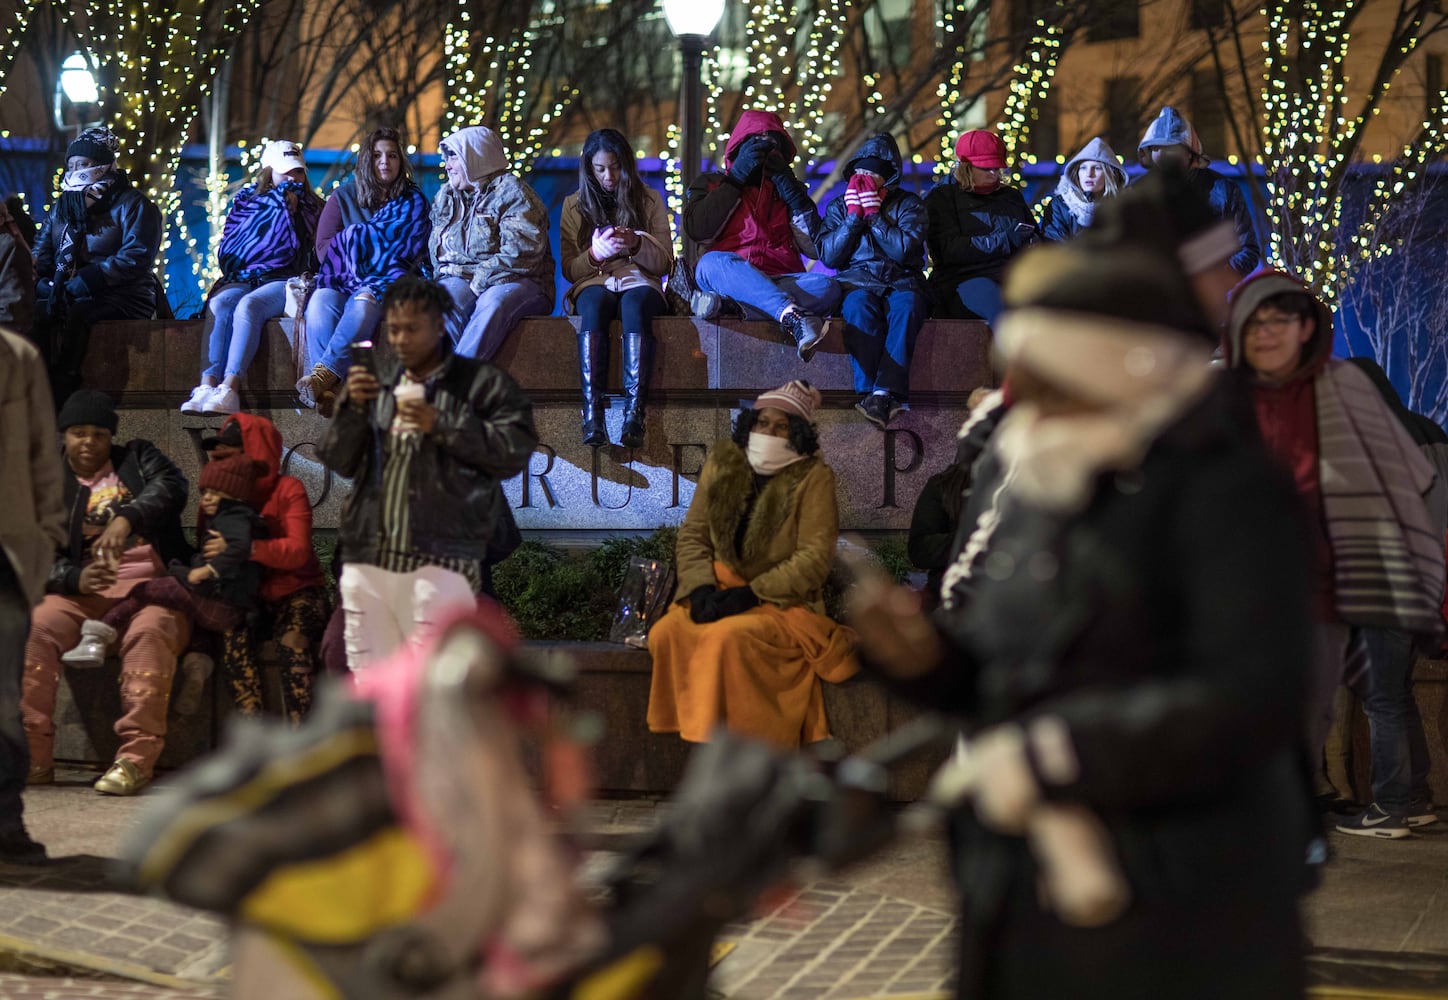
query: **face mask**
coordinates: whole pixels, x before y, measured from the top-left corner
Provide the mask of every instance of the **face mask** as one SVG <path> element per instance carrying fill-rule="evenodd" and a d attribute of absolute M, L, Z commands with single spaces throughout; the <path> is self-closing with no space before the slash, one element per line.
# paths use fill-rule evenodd
<path fill-rule="evenodd" d="M 786 439 L 751 431 L 746 452 L 748 462 L 758 475 L 772 475 L 789 465 L 805 458 L 792 448 Z"/>

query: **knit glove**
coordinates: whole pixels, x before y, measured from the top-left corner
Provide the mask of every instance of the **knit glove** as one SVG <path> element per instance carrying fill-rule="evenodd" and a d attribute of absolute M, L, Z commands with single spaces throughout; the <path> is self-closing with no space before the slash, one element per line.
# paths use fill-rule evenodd
<path fill-rule="evenodd" d="M 696 625 L 717 620 L 712 607 L 714 598 L 718 591 L 716 587 L 709 585 L 703 585 L 693 590 L 688 596 L 690 618 Z"/>
<path fill-rule="evenodd" d="M 860 199 L 860 176 L 854 176 L 849 181 L 843 198 L 848 216 L 859 217 L 863 216 L 863 209 Z"/>
<path fill-rule="evenodd" d="M 866 217 L 872 217 L 878 214 L 883 204 L 884 196 L 883 184 L 875 179 L 857 176 L 851 180 L 860 180 L 861 184 L 858 195 L 863 213 Z"/>
<path fill-rule="evenodd" d="M 815 211 L 807 187 L 787 168 L 771 175 L 775 189 L 792 213 L 810 212 Z"/>
<path fill-rule="evenodd" d="M 745 185 L 759 172 L 774 145 L 765 135 L 755 135 L 745 140 L 737 149 L 728 171 L 728 176 L 738 185 Z"/>
<path fill-rule="evenodd" d="M 79 276 L 70 278 L 66 283 L 64 288 L 71 299 L 90 298 L 90 290 L 84 281 Z"/>

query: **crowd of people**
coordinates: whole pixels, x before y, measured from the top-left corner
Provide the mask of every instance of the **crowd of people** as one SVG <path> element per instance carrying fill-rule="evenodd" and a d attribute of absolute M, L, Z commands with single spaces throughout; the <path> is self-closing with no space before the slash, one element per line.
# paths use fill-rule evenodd
<path fill-rule="evenodd" d="M 954 462 L 926 485 L 912 526 L 911 553 L 931 575 L 927 595 L 865 576 L 855 587 L 849 626 L 827 617 L 822 598 L 839 543 L 837 485 L 818 436 L 819 391 L 799 377 L 757 397 L 709 453 L 678 536 L 676 598 L 652 629 L 649 729 L 701 743 L 720 725 L 791 750 L 829 738 L 821 687 L 864 669 L 905 696 L 963 716 L 982 779 L 952 838 L 963 888 L 961 995 L 1045 997 L 1091 983 L 1099 995 L 1217 996 L 1225 969 L 1237 998 L 1300 995 L 1303 976 L 1297 902 L 1324 841 L 1316 809 L 1334 695 L 1346 683 L 1361 691 L 1372 729 L 1373 802 L 1333 821 L 1340 832 L 1396 840 L 1435 820 L 1411 679 L 1414 656 L 1441 640 L 1448 517 L 1448 434 L 1402 407 L 1382 373 L 1332 359 L 1332 312 L 1297 277 L 1264 269 L 1241 191 L 1209 168 L 1191 125 L 1167 107 L 1143 136 L 1137 184 L 1100 138 L 1072 157 L 1039 222 L 1019 190 L 1004 184 L 1005 144 L 988 130 L 960 135 L 954 176 L 921 197 L 902 189 L 902 157 L 892 135 L 874 135 L 848 159 L 846 190 L 821 213 L 792 165 L 799 153 L 777 115 L 749 110 L 732 131 L 723 164 L 688 188 L 682 226 L 699 255 L 680 273 L 664 201 L 640 180 L 628 140 L 608 128 L 589 135 L 561 226 L 565 310 L 577 316 L 583 442 L 601 446 L 610 324 L 622 321 L 623 445 L 642 444 L 655 321 L 667 308 L 663 279 L 682 281 L 694 314 L 775 320 L 808 362 L 834 313 L 842 317 L 862 415 L 883 428 L 907 405 L 913 342 L 929 314 L 987 321 L 1005 370 L 1000 388 L 974 394 Z M 487 599 L 491 568 L 521 541 L 500 484 L 522 471 L 538 440 L 528 396 L 491 360 L 519 318 L 552 308 L 554 267 L 546 211 L 488 128 L 470 127 L 441 141 L 446 183 L 428 211 L 394 129 L 377 129 L 362 146 L 356 176 L 322 203 L 306 185 L 301 148 L 274 142 L 228 214 L 219 281 L 206 302 L 208 363 L 183 410 L 228 415 L 207 446 L 193 549 L 180 528 L 189 485 L 173 461 L 146 440 L 119 441 L 115 406 L 97 391 L 65 391 L 54 427 L 50 391 L 72 390 L 91 321 L 154 309 L 154 210 L 114 166 L 115 137 L 91 131 L 70 147 L 62 197 L 42 228 L 32 339 L 0 331 L 3 467 L 15 486 L 0 537 L 0 857 L 44 859 L 20 822 L 20 788 L 53 780 L 54 705 L 62 668 L 121 659 L 120 749 L 96 790 L 131 796 L 153 780 L 177 670 L 194 686 L 214 654 L 239 712 L 260 711 L 259 643 L 273 639 L 283 662 L 285 714 L 304 719 L 322 666 L 359 672 Z M 297 394 L 330 418 L 318 449 L 323 464 L 352 481 L 338 536 L 340 608 L 328 609 L 305 490 L 280 472 L 281 437 L 266 418 L 238 412 L 236 390 L 266 321 L 296 292 L 309 365 Z M 1045 909 L 1024 829 L 1046 804 L 1072 805 L 1125 874 L 1133 903 L 1107 927 L 1078 927 Z"/>

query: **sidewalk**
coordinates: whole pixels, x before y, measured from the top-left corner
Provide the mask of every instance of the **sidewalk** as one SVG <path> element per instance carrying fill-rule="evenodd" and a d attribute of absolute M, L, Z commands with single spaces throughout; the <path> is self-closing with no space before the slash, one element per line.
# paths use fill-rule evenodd
<path fill-rule="evenodd" d="M 95 795 L 90 772 L 61 768 L 56 786 L 27 791 L 27 820 L 34 835 L 68 862 L 40 869 L 0 866 L 0 998 L 153 997 L 163 1000 L 199 1000 L 224 996 L 227 971 L 224 923 L 170 903 L 107 892 L 105 864 L 142 802 Z M 928 1000 L 947 996 L 953 945 L 953 898 L 939 841 L 919 840 L 894 845 L 866 866 L 792 890 L 757 918 L 732 927 L 726 937 L 729 949 L 715 969 L 714 985 L 731 1000 L 862 1000 L 879 996 Z M 1333 858 L 1322 887 L 1306 902 L 1307 924 L 1315 948 L 1309 968 L 1316 998 L 1448 997 L 1448 823 L 1406 841 L 1391 842 L 1332 835 Z M 594 803 L 585 824 L 590 831 L 616 834 L 639 830 L 651 825 L 659 807 L 648 800 Z"/>

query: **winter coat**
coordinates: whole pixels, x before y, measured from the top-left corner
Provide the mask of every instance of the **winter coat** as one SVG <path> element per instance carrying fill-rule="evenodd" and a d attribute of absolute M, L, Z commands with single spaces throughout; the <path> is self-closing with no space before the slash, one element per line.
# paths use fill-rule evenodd
<path fill-rule="evenodd" d="M 821 221 L 812 201 L 809 210 L 792 214 L 766 175 L 758 183 L 740 187 L 727 172 L 740 145 L 751 136 L 773 131 L 788 135 L 780 118 L 771 112 L 745 110 L 730 136 L 724 159 L 725 170 L 701 174 L 687 190 L 682 222 L 686 238 L 698 244 L 701 252 L 714 250 L 735 252 L 767 276 L 800 272 L 803 267 L 802 254 L 813 259 L 819 256 L 815 241 Z M 798 154 L 791 139 L 788 155 L 791 160 Z"/>
<path fill-rule="evenodd" d="M 1443 539 L 1425 503 L 1436 478 L 1435 470 L 1362 370 L 1331 357 L 1333 334 L 1331 310 L 1316 300 L 1315 328 L 1303 349 L 1298 369 L 1280 382 L 1256 377 L 1254 395 L 1282 395 L 1284 389 L 1311 380 L 1313 422 L 1300 433 L 1317 452 L 1320 514 L 1330 548 L 1334 609 L 1339 620 L 1352 625 L 1388 628 L 1434 638 L 1442 631 L 1441 603 L 1444 595 Z M 1242 283 L 1234 292 L 1224 351 L 1229 367 L 1250 372 L 1243 343 L 1246 322 L 1262 303 L 1278 293 L 1312 293 L 1294 277 L 1267 270 Z M 1278 453 L 1301 454 L 1305 443 L 1278 437 Z"/>
<path fill-rule="evenodd" d="M 538 441 L 530 400 L 507 374 L 491 364 L 455 355 L 444 337 L 445 369 L 437 379 L 432 404 L 440 411 L 435 431 L 425 434 L 409 468 L 409 505 L 428 516 L 412 520 L 412 548 L 428 556 L 483 561 L 491 552 L 510 551 L 520 539 L 501 484 L 524 469 Z M 344 508 L 339 535 L 345 562 L 373 563 L 378 557 L 382 526 L 383 441 L 388 437 L 397 407 L 392 390 L 401 372 L 395 363 L 379 364 L 379 377 L 385 387 L 380 397 L 364 408 L 349 404 L 345 391 L 317 449 L 323 464 L 354 482 Z"/>
<path fill-rule="evenodd" d="M 429 251 L 436 276 L 466 278 L 476 295 L 491 287 L 525 279 L 534 282 L 552 301 L 555 269 L 549 240 L 547 208 L 529 185 L 507 170 L 508 162 L 495 132 L 480 126 L 460 130 L 443 141 L 460 146 L 459 153 L 467 168 L 468 176 L 478 187 L 464 191 L 445 183 L 433 200 Z"/>
<path fill-rule="evenodd" d="M 755 476 L 743 450 L 731 440 L 723 440 L 711 447 L 676 543 L 677 594 L 683 598 L 701 586 L 717 586 L 713 562 L 722 561 L 747 582 L 759 600 L 784 608 L 803 606 L 823 615 L 823 588 L 833 563 L 838 531 L 838 510 L 834 472 L 817 455 L 795 462 L 769 478 L 755 496 Z M 750 518 L 737 548 L 735 539 L 746 515 Z"/>
<path fill-rule="evenodd" d="M 1011 257 L 1038 237 L 1036 221 L 1018 189 L 1006 185 L 984 194 L 967 190 L 953 179 L 937 184 L 924 198 L 928 216 L 927 242 L 932 268 L 929 281 L 938 301 L 955 304 L 957 286 L 971 278 L 986 277 L 999 282 Z"/>
<path fill-rule="evenodd" d="M 1119 157 L 1101 137 L 1095 137 L 1066 164 L 1053 195 L 1044 207 L 1042 217 L 1042 237 L 1048 240 L 1063 241 L 1071 238 L 1090 225 L 1102 198 L 1091 199 L 1081 187 L 1077 177 L 1077 168 L 1087 162 L 1101 163 L 1115 178 L 1119 190 L 1127 187 L 1128 179 Z"/>
<path fill-rule="evenodd" d="M 8 560 L 28 604 L 39 602 L 57 550 L 66 540 L 62 502 L 62 459 L 56 454 L 54 410 L 45 369 L 38 351 L 30 342 L 8 330 L 0 329 L 0 427 L 0 470 L 4 470 L 5 490 L 0 493 L 0 557 Z"/>
<path fill-rule="evenodd" d="M 157 307 L 154 270 L 163 235 L 163 221 L 159 209 L 122 175 L 102 197 L 88 207 L 86 239 L 76 249 L 73 274 L 59 274 L 56 267 L 65 227 L 55 207 L 48 213 L 37 238 L 35 269 L 44 296 L 56 296 L 51 286 L 62 286 L 73 276 L 84 282 L 89 297 L 117 310 L 117 318 L 151 318 Z"/>
<path fill-rule="evenodd" d="M 962 893 L 960 997 L 1086 996 L 1269 997 L 1299 963 L 1295 903 L 1305 884 L 1304 856 L 1315 818 L 1297 754 L 1310 648 L 1307 564 L 1294 491 L 1271 458 L 1238 421 L 1220 384 L 1157 437 L 1136 470 L 1100 474 L 1086 509 L 1064 518 L 1006 499 L 969 602 L 938 611 L 935 620 L 948 653 L 938 667 L 917 680 L 888 682 L 920 703 L 965 715 L 973 728 L 1051 715 L 1064 722 L 1079 768 L 1073 780 L 1043 789 L 1051 801 L 1082 804 L 1103 821 L 1131 889 L 1133 907 L 1114 924 L 1096 931 L 1076 931 L 1040 908 L 1037 864 L 1025 841 L 983 827 L 968 808 L 955 817 L 955 848 Z M 1220 968 L 1222 942 L 1261 928 L 1272 931 L 1247 949 L 1263 967 Z M 1006 963 L 1014 967 L 1025 950 L 1044 961 L 1025 986 L 984 988 Z M 1131 961 L 1101 963 L 1093 939 L 1116 954 L 1149 954 L 1170 935 L 1169 969 Z M 974 524 L 992 504 L 995 490 L 975 489 L 961 521 Z M 1147 968 L 1181 988 L 1142 992 Z M 1229 973 L 1232 989 L 1212 989 Z"/>
<path fill-rule="evenodd" d="M 209 560 L 198 553 L 193 559 L 193 566 L 209 565 L 215 574 L 212 578 L 189 586 L 196 593 L 234 607 L 249 610 L 255 605 L 262 574 L 261 567 L 251 559 L 253 547 L 266 531 L 262 518 L 254 508 L 239 499 L 224 499 L 219 502 L 216 516 L 201 519 L 200 530 L 217 532 L 228 545 L 225 551 Z M 183 569 L 176 573 L 183 578 L 187 575 Z"/>
<path fill-rule="evenodd" d="M 27 336 L 32 330 L 35 305 L 36 278 L 32 253 L 24 241 L 18 225 L 11 217 L 6 207 L 0 203 L 0 324 Z"/>
<path fill-rule="evenodd" d="M 668 274 L 674 259 L 672 230 L 669 213 L 661 195 L 652 188 L 645 188 L 645 196 L 648 206 L 647 222 L 644 230 L 637 231 L 640 238 L 639 246 L 632 256 L 612 259 L 596 265 L 589 256 L 593 231 L 582 216 L 577 192 L 568 196 L 562 207 L 560 248 L 564 278 L 572 283 L 565 294 L 564 309 L 572 313 L 578 295 L 584 288 L 600 285 L 619 293 L 641 287 L 651 287 L 662 294 L 661 278 Z"/>
<path fill-rule="evenodd" d="M 818 238 L 821 262 L 837 271 L 836 278 L 848 288 L 863 288 L 879 294 L 894 290 L 924 290 L 925 243 L 928 221 L 925 204 L 917 195 L 899 188 L 903 165 L 894 137 L 884 133 L 867 139 L 847 165 L 845 175 L 851 178 L 860 160 L 868 157 L 887 161 L 894 168 L 885 181 L 885 198 L 879 212 L 871 217 L 849 214 L 842 195 L 827 207 Z"/>
<path fill-rule="evenodd" d="M 1172 107 L 1166 105 L 1149 126 L 1138 147 L 1138 157 L 1143 166 L 1151 167 L 1150 148 L 1182 144 L 1191 154 L 1191 167 L 1187 174 L 1188 183 L 1198 190 L 1216 216 L 1233 222 L 1240 248 L 1229 260 L 1229 264 L 1238 274 L 1246 276 L 1257 268 L 1261 255 L 1249 206 L 1239 187 L 1207 165 L 1211 160 L 1204 153 L 1199 137 L 1188 121 Z"/>
<path fill-rule="evenodd" d="M 110 461 L 120 481 L 131 494 L 130 502 L 115 512 L 127 519 L 134 532 L 154 547 L 163 564 L 175 561 L 189 563 L 192 552 L 182 532 L 181 516 L 189 491 L 187 479 L 173 461 L 150 441 L 134 439 L 124 444 L 112 444 Z M 79 594 L 79 580 L 86 554 L 83 526 L 91 490 L 80 483 L 69 463 L 63 461 L 63 504 L 67 514 L 66 539 L 56 551 L 47 590 L 71 596 Z"/>
<path fill-rule="evenodd" d="M 250 559 L 262 568 L 259 596 L 264 603 L 274 604 L 302 589 L 324 585 L 325 577 L 312 544 L 313 512 L 305 487 L 299 479 L 280 473 L 283 452 L 281 435 L 273 423 L 264 417 L 238 412 L 222 423 L 236 423 L 240 429 L 244 452 L 249 458 L 266 463 L 270 472 L 258 479 L 256 486 L 257 508 L 265 527 L 264 532 L 253 540 Z"/>

